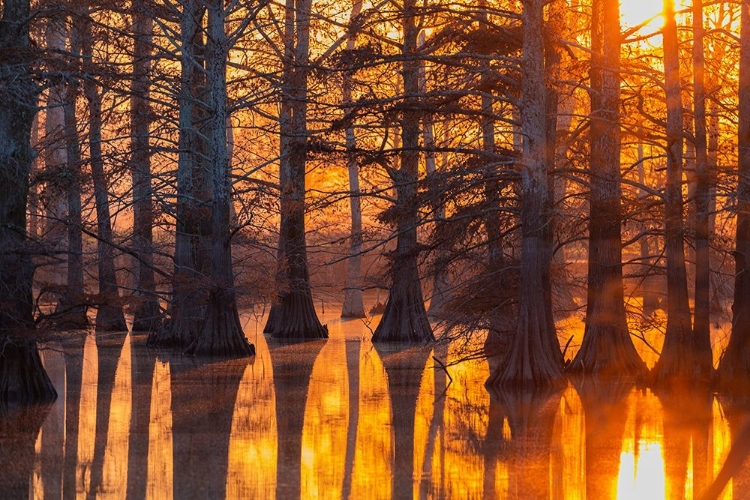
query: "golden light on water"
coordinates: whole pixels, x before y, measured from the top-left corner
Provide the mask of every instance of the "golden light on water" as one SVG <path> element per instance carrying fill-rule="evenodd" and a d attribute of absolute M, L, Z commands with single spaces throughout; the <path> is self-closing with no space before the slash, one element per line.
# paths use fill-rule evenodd
<path fill-rule="evenodd" d="M 617 396 L 584 391 L 571 385 L 561 393 L 531 405 L 489 396 L 483 385 L 489 373 L 488 363 L 473 361 L 450 365 L 462 352 L 438 346 L 431 355 L 448 362 L 451 381 L 429 355 L 408 366 L 381 355 L 366 341 L 343 340 L 346 328 L 333 325 L 330 338 L 317 355 L 305 393 L 303 427 L 278 434 L 275 371 L 264 337 L 254 338 L 258 354 L 254 362 L 244 367 L 235 398 L 223 411 L 232 426 L 199 428 L 201 442 L 217 444 L 195 460 L 211 461 L 211 476 L 204 481 L 224 484 L 226 498 L 276 498 L 277 480 L 293 482 L 305 498 L 391 498 L 398 491 L 414 498 L 528 498 L 529 491 L 551 499 L 636 499 L 695 498 L 716 476 L 728 454 L 734 432 L 719 402 L 706 399 L 705 405 L 692 405 L 683 398 L 671 402 L 636 388 Z M 201 454 L 202 447 L 185 448 L 187 434 L 173 435 L 174 395 L 195 384 L 194 371 L 155 360 L 147 402 L 138 400 L 135 379 L 145 353 L 127 339 L 122 348 L 98 349 L 91 335 L 85 342 L 80 405 L 53 417 L 58 421 L 78 411 L 78 432 L 68 437 L 78 442 L 74 480 L 78 497 L 122 497 L 132 482 L 145 481 L 144 495 L 149 499 L 172 498 L 179 487 L 177 478 L 187 479 L 176 464 L 186 464 L 184 453 Z M 30 498 L 59 498 L 60 483 L 49 459 L 63 447 L 65 425 L 48 423 L 36 440 L 36 458 L 29 474 Z M 106 397 L 97 385 L 101 366 L 114 368 L 116 362 L 109 415 L 97 416 L 97 399 Z M 279 452 L 279 442 L 297 441 L 299 470 L 291 477 L 277 477 L 280 470 L 292 470 Z M 133 431 L 132 423 L 141 404 L 149 405 L 148 437 Z M 108 427 L 104 446 L 96 441 L 96 418 L 106 418 Z M 191 402 L 191 412 L 217 411 L 213 399 Z M 746 467 L 734 484 L 728 486 L 719 499 L 732 500 L 732 488 L 746 481 L 750 471 Z M 96 486 L 96 467 L 95 449 L 105 449 Z M 698 413 L 699 426 L 682 415 L 691 408 Z M 209 394 L 225 390 L 202 379 Z M 147 449 L 136 446 L 140 436 L 147 438 Z M 392 392 L 408 387 L 408 398 Z M 404 419 L 404 411 L 413 411 L 413 420 Z M 213 367 L 217 376 L 223 369 L 220 362 Z M 685 405 L 686 411 L 675 410 L 675 404 Z M 144 477 L 129 477 L 139 469 Z M 295 402 L 282 403 L 291 411 Z"/>

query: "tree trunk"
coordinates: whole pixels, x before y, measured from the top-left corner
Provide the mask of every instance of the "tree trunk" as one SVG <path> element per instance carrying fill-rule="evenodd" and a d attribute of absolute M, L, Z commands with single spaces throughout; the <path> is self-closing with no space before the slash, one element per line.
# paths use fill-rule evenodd
<path fill-rule="evenodd" d="M 280 247 L 283 253 L 281 264 L 283 268 L 282 277 L 284 284 L 279 296 L 278 309 L 271 334 L 279 339 L 316 339 L 329 337 L 327 328 L 321 324 L 317 317 L 312 298 L 307 259 L 305 220 L 305 177 L 307 150 L 307 84 L 309 69 L 309 38 L 310 16 L 312 0 L 289 0 L 286 5 L 286 16 L 284 86 L 282 93 L 283 106 L 287 105 L 290 115 L 281 119 L 282 148 L 281 153 L 281 214 Z M 296 30 L 296 46 L 290 34 Z"/>
<path fill-rule="evenodd" d="M 232 266 L 230 221 L 231 187 L 226 131 L 227 113 L 227 97 L 226 72 L 229 44 L 225 31 L 226 13 L 223 0 L 212 0 L 207 3 L 208 20 L 206 58 L 209 114 L 210 118 L 208 139 L 210 148 L 210 156 L 213 167 L 212 183 L 213 189 L 211 227 L 212 239 L 211 256 L 210 295 L 199 334 L 187 349 L 185 354 L 194 355 L 225 356 L 249 356 L 255 354 L 254 346 L 246 340 L 238 314 Z"/>
<path fill-rule="evenodd" d="M 132 89 L 130 116 L 131 130 L 131 167 L 133 187 L 133 249 L 135 254 L 136 292 L 137 299 L 133 321 L 133 331 L 156 332 L 161 324 L 161 312 L 156 291 L 153 267 L 153 233 L 154 219 L 152 194 L 149 136 L 150 138 L 151 111 L 149 103 L 152 31 L 153 21 L 147 12 L 144 0 L 133 2 L 132 20 L 134 35 Z"/>
<path fill-rule="evenodd" d="M 360 282 L 361 278 L 362 222 L 362 215 L 359 180 L 359 165 L 353 151 L 356 147 L 355 128 L 352 120 L 346 130 L 346 146 L 348 153 L 347 164 L 350 192 L 351 234 L 349 253 L 349 258 L 347 264 L 347 279 L 343 306 L 341 314 L 342 318 L 366 318 L 363 301 L 363 294 Z M 362 0 L 354 0 L 350 17 L 350 31 L 347 36 L 346 50 L 351 51 L 355 49 L 356 34 L 353 30 L 354 21 L 361 12 Z M 347 114 L 350 110 L 347 106 L 351 104 L 352 78 L 351 73 L 345 72 L 343 76 L 342 93 L 342 103 Z"/>
<path fill-rule="evenodd" d="M 619 0 L 594 0 L 592 21 L 591 126 L 590 192 L 588 282 L 586 325 L 582 346 L 568 368 L 572 373 L 610 377 L 639 377 L 647 370 L 630 337 L 626 317 L 622 268 L 621 214 L 620 131 L 619 107 L 620 103 L 620 43 Z"/>
<path fill-rule="evenodd" d="M 46 152 L 44 156 L 44 171 L 42 177 L 45 181 L 42 196 L 45 209 L 42 231 L 42 240 L 46 247 L 54 256 L 50 263 L 42 268 L 41 281 L 59 295 L 64 292 L 66 273 L 66 264 L 64 257 L 67 245 L 67 232 L 65 222 L 67 214 L 67 200 L 64 182 L 60 182 L 60 177 L 66 172 L 66 147 L 67 141 L 65 137 L 64 106 L 69 84 L 61 82 L 48 89 L 45 106 L 44 131 L 44 140 Z M 49 17 L 45 30 L 45 40 L 49 51 L 58 51 L 61 55 L 66 49 L 67 34 L 64 15 Z M 58 56 L 56 62 L 60 61 L 62 57 Z"/>
<path fill-rule="evenodd" d="M 647 317 L 653 315 L 660 306 L 661 302 L 658 293 L 658 284 L 654 269 L 658 259 L 652 256 L 657 251 L 653 249 L 655 238 L 648 233 L 650 229 L 649 225 L 646 221 L 640 228 L 645 233 L 640 239 L 639 244 L 641 268 L 641 295 L 643 303 L 643 315 Z M 638 165 L 639 185 L 646 186 L 645 158 L 643 143 L 641 140 L 638 144 Z M 639 190 L 639 199 L 644 203 L 647 196 L 647 191 L 643 188 Z"/>
<path fill-rule="evenodd" d="M 683 116 L 679 67 L 679 52 L 676 21 L 673 0 L 664 0 L 665 19 L 664 34 L 664 57 L 667 110 L 666 140 L 667 146 L 667 174 L 665 194 L 665 240 L 667 264 L 667 324 L 664 344 L 661 355 L 654 369 L 656 382 L 664 382 L 677 378 L 687 378 L 700 375 L 696 365 L 694 340 L 692 335 L 685 260 L 682 185 L 683 169 Z"/>
<path fill-rule="evenodd" d="M 703 0 L 693 0 L 693 21 L 694 105 L 696 173 L 695 214 L 695 263 L 694 333 L 693 331 L 699 373 L 704 377 L 710 376 L 713 366 L 712 351 L 710 335 L 710 294 L 711 272 L 710 245 L 710 190 L 712 175 L 708 163 L 706 106 L 703 7 Z"/>
<path fill-rule="evenodd" d="M 397 219 L 397 246 L 392 258 L 390 271 L 392 282 L 382 318 L 372 338 L 372 342 L 394 341 L 415 343 L 433 341 L 434 337 L 427 315 L 422 294 L 418 266 L 417 230 L 419 223 L 417 192 L 419 157 L 420 114 L 416 109 L 419 103 L 419 74 L 420 64 L 417 58 L 417 9 L 415 0 L 405 0 L 403 10 L 403 31 L 404 35 L 403 50 L 404 59 L 402 68 L 404 96 L 401 123 L 401 136 L 402 148 L 400 169 L 391 169 L 390 175 L 395 185 L 397 196 L 396 207 Z"/>
<path fill-rule="evenodd" d="M 206 243 L 210 238 L 210 224 L 206 208 L 209 196 L 205 169 L 206 147 L 203 134 L 198 130 L 198 124 L 202 123 L 205 114 L 200 106 L 205 96 L 204 43 L 201 28 L 205 11 L 198 0 L 185 0 L 180 19 L 180 40 L 182 49 L 179 106 L 179 152 L 177 178 L 176 230 L 172 287 L 172 299 L 169 305 L 169 319 L 159 331 L 150 333 L 148 343 L 153 346 L 185 348 L 197 337 L 207 300 L 204 276 L 209 260 L 206 250 Z"/>
<path fill-rule="evenodd" d="M 63 107 L 66 148 L 66 163 L 64 181 L 68 205 L 66 222 L 67 232 L 67 285 L 63 294 L 60 298 L 56 310 L 58 326 L 66 328 L 86 328 L 88 324 L 87 311 L 85 303 L 82 232 L 81 184 L 81 156 L 76 117 L 76 103 L 78 95 L 78 84 L 69 80 L 67 84 L 65 103 Z M 80 50 L 80 39 L 74 29 L 71 33 L 71 51 L 75 56 Z"/>
<path fill-rule="evenodd" d="M 737 215 L 735 259 L 735 283 L 732 328 L 732 333 L 726 350 L 719 366 L 719 375 L 721 383 L 726 386 L 738 386 L 748 380 L 750 372 L 750 0 L 742 0 L 742 5 L 739 77 L 738 182 L 737 191 Z"/>
<path fill-rule="evenodd" d="M 32 160 L 30 136 L 36 110 L 37 89 L 32 78 L 28 60 L 30 56 L 29 19 L 30 9 L 28 0 L 5 0 L 0 27 L 0 87 L 6 90 L 0 93 L 0 187 L 0 251 L 0 404 L 50 402 L 56 399 L 57 394 L 41 362 L 35 341 L 23 333 L 34 326 L 32 293 L 33 267 L 30 257 L 26 252 L 26 212 L 29 176 Z M 0 455 L 9 457 L 13 454 L 3 450 Z M 0 421 L 7 422 L 13 421 L 3 416 Z M 37 432 L 44 418 L 35 427 Z"/>
<path fill-rule="evenodd" d="M 550 239 L 545 233 L 549 228 L 549 178 L 547 168 L 547 154 L 544 58 L 543 36 L 524 36 L 522 62 L 522 94 L 521 121 L 524 138 L 521 175 L 523 203 L 521 211 L 522 223 L 521 273 L 519 288 L 519 310 L 516 334 L 512 342 L 511 349 L 503 362 L 493 369 L 487 384 L 496 387 L 529 387 L 558 386 L 563 384 L 563 360 L 555 330 L 552 314 L 549 271 L 551 259 Z M 542 34 L 544 0 L 523 0 L 523 24 L 525 33 Z"/>
<path fill-rule="evenodd" d="M 113 238 L 107 188 L 109 183 L 104 168 L 102 153 L 102 105 L 101 96 L 92 75 L 96 74 L 97 69 L 93 62 L 93 37 L 91 29 L 91 20 L 86 12 L 86 19 L 76 20 L 83 24 L 81 38 L 83 70 L 87 77 L 84 81 L 84 91 L 89 107 L 89 140 L 90 164 L 94 188 L 95 203 L 97 218 L 97 255 L 99 291 L 96 331 L 126 331 L 127 328 L 121 306 L 115 271 L 114 249 L 111 245 Z"/>

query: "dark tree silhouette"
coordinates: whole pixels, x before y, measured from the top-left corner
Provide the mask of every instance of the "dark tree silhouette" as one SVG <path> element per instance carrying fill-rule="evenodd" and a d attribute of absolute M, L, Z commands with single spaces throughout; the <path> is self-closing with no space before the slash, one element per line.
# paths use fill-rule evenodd
<path fill-rule="evenodd" d="M 522 180 L 523 204 L 521 214 L 522 222 L 521 267 L 517 329 L 509 352 L 504 361 L 493 370 L 487 383 L 493 387 L 512 386 L 521 387 L 544 386 L 560 386 L 564 383 L 563 372 L 563 361 L 555 329 L 552 313 L 550 281 L 551 241 L 545 232 L 549 230 L 549 178 L 547 169 L 546 112 L 546 97 L 544 67 L 544 42 L 541 36 L 523 36 L 521 121 L 524 140 L 522 162 Z M 524 33 L 541 33 L 543 29 L 543 14 L 544 2 L 540 0 L 524 0 L 523 5 Z"/>
<path fill-rule="evenodd" d="M 395 251 L 391 257 L 391 285 L 382 318 L 373 335 L 373 342 L 392 341 L 418 343 L 433 341 L 434 337 L 424 305 L 418 266 L 418 256 L 417 229 L 419 225 L 419 215 L 417 201 L 417 191 L 419 159 L 420 116 L 418 109 L 419 99 L 419 77 L 420 63 L 418 57 L 418 14 L 415 0 L 405 0 L 403 7 L 403 55 L 402 72 L 404 97 L 401 112 L 401 132 L 402 152 L 400 156 L 400 168 L 389 168 L 388 172 L 394 184 L 397 195 L 394 211 L 397 216 L 397 242 Z"/>
<path fill-rule="evenodd" d="M 56 392 L 41 363 L 36 344 L 28 331 L 34 327 L 32 293 L 33 265 L 30 258 L 26 229 L 27 198 L 29 189 L 28 181 L 32 162 L 30 139 L 36 109 L 37 89 L 32 79 L 30 66 L 33 56 L 29 36 L 29 23 L 30 8 L 28 0 L 9 0 L 4 3 L 0 25 L 0 86 L 4 89 L 0 94 L 0 187 L 0 250 L 0 403 L 16 402 L 23 403 L 53 401 L 56 397 Z"/>
<path fill-rule="evenodd" d="M 720 364 L 718 374 L 722 385 L 727 386 L 735 385 L 740 386 L 748 381 L 750 370 L 750 0 L 742 0 L 742 5 L 739 77 L 738 164 L 736 248 L 734 252 L 735 262 L 735 273 L 732 333 L 726 350 Z"/>
<path fill-rule="evenodd" d="M 622 268 L 621 210 L 620 127 L 619 111 L 620 103 L 620 29 L 618 0 L 594 0 L 592 6 L 591 118 L 590 133 L 591 152 L 590 159 L 589 231 L 588 250 L 588 288 L 585 332 L 582 345 L 567 371 L 584 375 L 628 377 L 645 375 L 646 366 L 638 354 L 630 337 L 626 317 Z"/>
<path fill-rule="evenodd" d="M 2 485 L 2 493 L 4 498 L 11 499 L 27 499 L 32 497 L 30 489 L 31 483 L 30 478 L 33 471 L 35 459 L 35 443 L 43 423 L 52 405 L 48 404 L 21 406 L 8 406 L 0 403 L 0 466 L 3 470 Z"/>
<path fill-rule="evenodd" d="M 327 328 L 319 322 L 313 303 L 308 266 L 305 221 L 305 182 L 308 146 L 307 112 L 309 63 L 310 28 L 312 0 L 287 0 L 285 7 L 284 58 L 281 111 L 279 119 L 280 129 L 280 200 L 281 222 L 279 240 L 279 271 L 280 287 L 279 296 L 264 330 L 279 339 L 319 339 L 328 337 Z"/>

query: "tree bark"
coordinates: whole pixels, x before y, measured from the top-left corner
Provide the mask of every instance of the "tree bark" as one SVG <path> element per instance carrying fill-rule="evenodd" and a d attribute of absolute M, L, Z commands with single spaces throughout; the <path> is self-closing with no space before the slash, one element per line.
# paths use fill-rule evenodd
<path fill-rule="evenodd" d="M 708 156 L 705 79 L 704 31 L 703 22 L 703 0 L 693 0 L 693 57 L 695 145 L 696 160 L 695 227 L 695 272 L 694 323 L 693 330 L 698 368 L 702 377 L 710 376 L 713 366 L 710 332 L 710 296 L 711 274 L 710 241 L 711 236 L 710 219 L 710 191 L 713 174 L 709 169 Z"/>
<path fill-rule="evenodd" d="M 346 130 L 346 147 L 348 152 L 347 165 L 350 193 L 351 231 L 349 254 L 347 265 L 347 279 L 343 306 L 341 314 L 342 318 L 366 318 L 363 301 L 363 294 L 361 286 L 361 254 L 363 238 L 362 231 L 362 215 L 359 180 L 359 165 L 354 153 L 356 146 L 355 128 L 352 120 Z M 351 51 L 355 49 L 356 36 L 354 22 L 361 12 L 362 0 L 354 0 L 350 17 L 350 24 L 347 39 L 346 50 Z M 348 106 L 352 101 L 352 75 L 349 71 L 343 74 L 342 99 L 345 113 L 349 112 Z"/>
<path fill-rule="evenodd" d="M 93 58 L 93 45 L 92 22 L 87 11 L 83 19 L 73 19 L 82 24 L 81 42 L 84 79 L 84 93 L 88 102 L 89 112 L 89 139 L 90 165 L 92 174 L 97 220 L 97 258 L 99 290 L 96 331 L 126 331 L 127 328 L 121 306 L 115 271 L 114 249 L 112 245 L 113 237 L 107 188 L 109 183 L 105 172 L 102 151 L 102 104 L 101 95 L 93 78 L 97 71 Z"/>
<path fill-rule="evenodd" d="M 622 273 L 620 139 L 620 41 L 619 2 L 615 0 L 594 0 L 592 22 L 591 115 L 591 147 L 590 172 L 588 282 L 586 325 L 582 346 L 568 368 L 568 372 L 607 377 L 638 377 L 644 374 L 646 367 L 636 350 L 629 333 L 624 302 L 624 286 Z"/>
<path fill-rule="evenodd" d="M 0 251 L 0 404 L 48 402 L 55 401 L 57 394 L 41 362 L 36 344 L 26 333 L 34 325 L 32 292 L 33 266 L 27 252 L 26 215 L 28 181 L 32 160 L 32 152 L 30 142 L 31 129 L 36 111 L 37 89 L 32 79 L 30 68 L 29 0 L 6 0 L 0 21 L 0 86 L 3 90 L 0 94 L 0 187 Z M 2 451 L 2 457 L 12 454 Z M 42 425 L 43 417 L 35 431 Z M 0 421 L 12 421 L 3 417 Z"/>
<path fill-rule="evenodd" d="M 667 264 L 667 324 L 664 344 L 661 355 L 654 369 L 655 382 L 664 382 L 679 378 L 688 378 L 701 375 L 697 368 L 695 353 L 695 342 L 692 334 L 685 261 L 682 187 L 683 167 L 683 115 L 679 66 L 679 52 L 676 21 L 673 0 L 664 0 L 665 25 L 663 30 L 665 79 L 667 106 L 666 141 L 667 149 L 667 174 L 665 194 L 665 241 Z"/>
<path fill-rule="evenodd" d="M 397 246 L 392 258 L 390 271 L 392 282 L 382 318 L 372 338 L 372 342 L 393 341 L 418 343 L 433 341 L 434 337 L 424 305 L 418 267 L 417 229 L 419 225 L 419 215 L 416 197 L 417 192 L 419 157 L 420 114 L 417 110 L 419 102 L 419 68 L 417 40 L 418 36 L 416 4 L 415 0 L 405 0 L 403 10 L 403 51 L 404 59 L 402 67 L 404 97 L 401 121 L 401 136 L 402 148 L 400 169 L 390 169 L 390 176 L 394 183 L 397 195 L 396 205 L 397 221 Z"/>
<path fill-rule="evenodd" d="M 550 239 L 546 234 L 550 215 L 549 196 L 549 180 L 547 164 L 546 99 L 543 36 L 524 36 L 522 62 L 522 94 L 521 121 L 524 138 L 521 173 L 523 204 L 521 211 L 522 222 L 521 271 L 519 290 L 519 310 L 517 328 L 510 351 L 504 360 L 493 369 L 487 384 L 493 387 L 529 387 L 559 386 L 563 384 L 563 360 L 555 330 L 552 314 L 549 271 L 551 259 Z M 542 34 L 544 0 L 523 0 L 523 24 L 525 34 Z"/>
<path fill-rule="evenodd" d="M 149 136 L 150 138 L 151 110 L 149 102 L 152 34 L 153 22 L 146 10 L 145 0 L 133 1 L 132 17 L 134 36 L 133 59 L 133 72 L 131 82 L 132 93 L 130 114 L 131 132 L 131 167 L 133 187 L 133 247 L 135 255 L 136 290 L 135 294 L 137 298 L 133 321 L 133 331 L 157 331 L 161 325 L 161 312 L 156 291 L 153 267 L 153 229 L 154 223 L 153 200 Z"/>
<path fill-rule="evenodd" d="M 279 293 L 278 306 L 271 334 L 278 339 L 316 339 L 329 337 L 327 329 L 318 319 L 312 299 L 307 258 L 305 220 L 305 182 L 308 132 L 307 127 L 307 83 L 309 71 L 310 15 L 312 0 L 289 0 L 286 4 L 286 16 L 284 85 L 282 91 L 282 105 L 290 114 L 280 120 L 282 138 L 281 147 L 281 219 L 280 242 L 283 287 Z"/>
<path fill-rule="evenodd" d="M 158 332 L 151 332 L 148 341 L 149 345 L 167 347 L 186 348 L 197 336 L 208 298 L 206 293 L 204 276 L 209 262 L 206 242 L 210 239 L 210 224 L 206 209 L 210 195 L 206 179 L 205 164 L 206 147 L 204 136 L 198 128 L 205 118 L 201 104 L 205 96 L 204 42 L 201 27 L 206 9 L 197 0 L 186 0 L 180 18 L 180 41 L 182 49 L 179 106 L 179 152 L 177 176 L 176 229 L 171 301 L 169 305 L 169 318 Z"/>
<path fill-rule="evenodd" d="M 212 179 L 211 230 L 212 234 L 210 288 L 209 299 L 199 334 L 186 350 L 186 354 L 216 356 L 250 356 L 255 354 L 254 346 L 248 342 L 244 334 L 238 313 L 232 265 L 230 219 L 231 189 L 226 129 L 227 117 L 227 90 L 226 73 L 229 45 L 225 30 L 226 12 L 223 0 L 211 0 L 207 5 L 208 19 L 206 57 L 209 115 L 209 139 L 210 155 L 213 166 Z"/>
<path fill-rule="evenodd" d="M 735 258 L 735 283 L 732 326 L 732 333 L 726 350 L 719 366 L 719 375 L 721 384 L 728 387 L 737 386 L 748 380 L 750 372 L 750 0 L 741 0 L 741 30 L 739 76 L 738 184 L 737 189 L 737 216 Z"/>

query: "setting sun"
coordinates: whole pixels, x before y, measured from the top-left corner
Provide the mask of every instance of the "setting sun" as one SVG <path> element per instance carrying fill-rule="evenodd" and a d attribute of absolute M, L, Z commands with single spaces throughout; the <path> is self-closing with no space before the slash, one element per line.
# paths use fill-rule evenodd
<path fill-rule="evenodd" d="M 654 29 L 658 29 L 663 23 L 663 19 L 661 15 L 663 5 L 660 0 L 646 1 L 648 0 L 627 0 L 620 3 L 621 17 L 621 22 L 624 27 L 633 27 L 643 23 L 647 27 Z"/>

